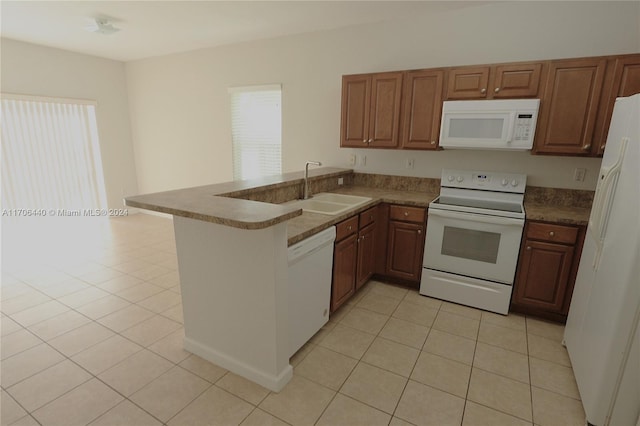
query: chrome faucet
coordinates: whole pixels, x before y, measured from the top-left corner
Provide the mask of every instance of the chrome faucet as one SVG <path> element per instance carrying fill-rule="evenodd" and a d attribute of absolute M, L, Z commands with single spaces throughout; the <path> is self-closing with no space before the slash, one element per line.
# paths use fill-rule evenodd
<path fill-rule="evenodd" d="M 309 161 L 310 162 L 306 162 L 305 166 L 304 183 L 304 190 L 303 199 L 306 199 L 305 200 L 310 198 L 308 182 L 308 171 L 309 165 L 313 165 L 320 166 L 322 165 L 321 162 Z"/>

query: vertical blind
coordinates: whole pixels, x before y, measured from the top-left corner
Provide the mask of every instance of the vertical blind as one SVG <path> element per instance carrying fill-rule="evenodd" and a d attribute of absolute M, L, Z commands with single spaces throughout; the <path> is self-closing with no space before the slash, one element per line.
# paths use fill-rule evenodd
<path fill-rule="evenodd" d="M 100 153 L 94 102 L 1 94 L 2 176 L 2 198 L 3 208 L 10 209 L 98 209 L 107 207 Z"/>
<path fill-rule="evenodd" d="M 234 180 L 249 179 L 281 173 L 281 85 L 271 85 L 237 88 L 229 89 L 231 100 L 231 118 L 233 162 L 233 170 Z"/>

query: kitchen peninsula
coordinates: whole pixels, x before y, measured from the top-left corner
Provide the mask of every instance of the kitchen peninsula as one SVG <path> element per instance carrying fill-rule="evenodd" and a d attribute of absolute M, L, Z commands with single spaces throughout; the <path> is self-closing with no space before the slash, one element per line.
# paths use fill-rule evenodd
<path fill-rule="evenodd" d="M 439 194 L 440 180 L 434 179 L 354 173 L 351 169 L 321 168 L 310 171 L 311 193 L 334 192 L 371 197 L 370 201 L 346 212 L 335 215 L 313 214 L 286 203 L 302 196 L 303 172 L 296 172 L 250 181 L 233 182 L 127 197 L 126 205 L 173 215 L 184 311 L 185 349 L 272 390 L 280 391 L 292 376 L 288 338 L 287 247 L 382 203 L 425 208 Z M 531 212 L 527 211 L 527 218 L 583 226 L 588 218 L 590 200 L 585 200 L 584 207 L 575 208 L 570 191 L 531 187 L 526 190 L 534 197 L 525 200 L 525 210 L 531 205 Z M 576 191 L 589 198 L 590 191 Z"/>
<path fill-rule="evenodd" d="M 381 201 L 389 192 L 381 191 L 369 202 L 343 214 L 331 216 L 302 212 L 301 208 L 281 203 L 297 199 L 301 196 L 303 177 L 301 171 L 257 180 L 234 182 L 128 197 L 124 202 L 129 206 L 173 215 L 184 313 L 185 349 L 272 390 L 280 391 L 292 376 L 292 368 L 289 364 L 287 278 L 287 247 Z M 349 184 L 353 178 L 353 171 L 348 169 L 323 168 L 310 171 L 311 193 L 337 190 L 339 177 Z M 407 192 L 400 196 L 407 203 L 425 206 L 438 194 L 422 192 Z"/>

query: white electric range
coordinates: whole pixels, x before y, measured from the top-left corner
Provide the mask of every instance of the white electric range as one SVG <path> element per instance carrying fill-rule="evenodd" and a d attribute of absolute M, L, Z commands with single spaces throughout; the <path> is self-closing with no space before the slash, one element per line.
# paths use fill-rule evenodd
<path fill-rule="evenodd" d="M 525 217 L 523 202 L 526 183 L 526 175 L 521 174 L 443 169 L 440 196 L 429 204 L 427 228 L 420 293 L 429 296 L 502 314 L 507 314 L 509 307 Z"/>

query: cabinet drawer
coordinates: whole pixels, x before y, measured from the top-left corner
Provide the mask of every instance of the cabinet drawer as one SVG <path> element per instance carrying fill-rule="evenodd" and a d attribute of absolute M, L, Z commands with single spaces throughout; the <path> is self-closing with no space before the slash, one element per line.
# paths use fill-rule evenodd
<path fill-rule="evenodd" d="M 411 222 L 422 223 L 425 221 L 425 209 L 420 207 L 409 207 L 405 206 L 391 205 L 390 208 L 390 216 L 389 216 L 391 220 Z"/>
<path fill-rule="evenodd" d="M 362 229 L 371 223 L 375 222 L 376 218 L 376 208 L 378 207 L 373 207 L 359 214 L 359 228 Z"/>
<path fill-rule="evenodd" d="M 336 241 L 339 241 L 352 234 L 358 231 L 358 216 L 354 216 L 336 225 Z"/>
<path fill-rule="evenodd" d="M 530 222 L 528 225 L 527 232 L 527 238 L 569 244 L 573 244 L 576 242 L 578 234 L 578 228 L 551 224 Z"/>

